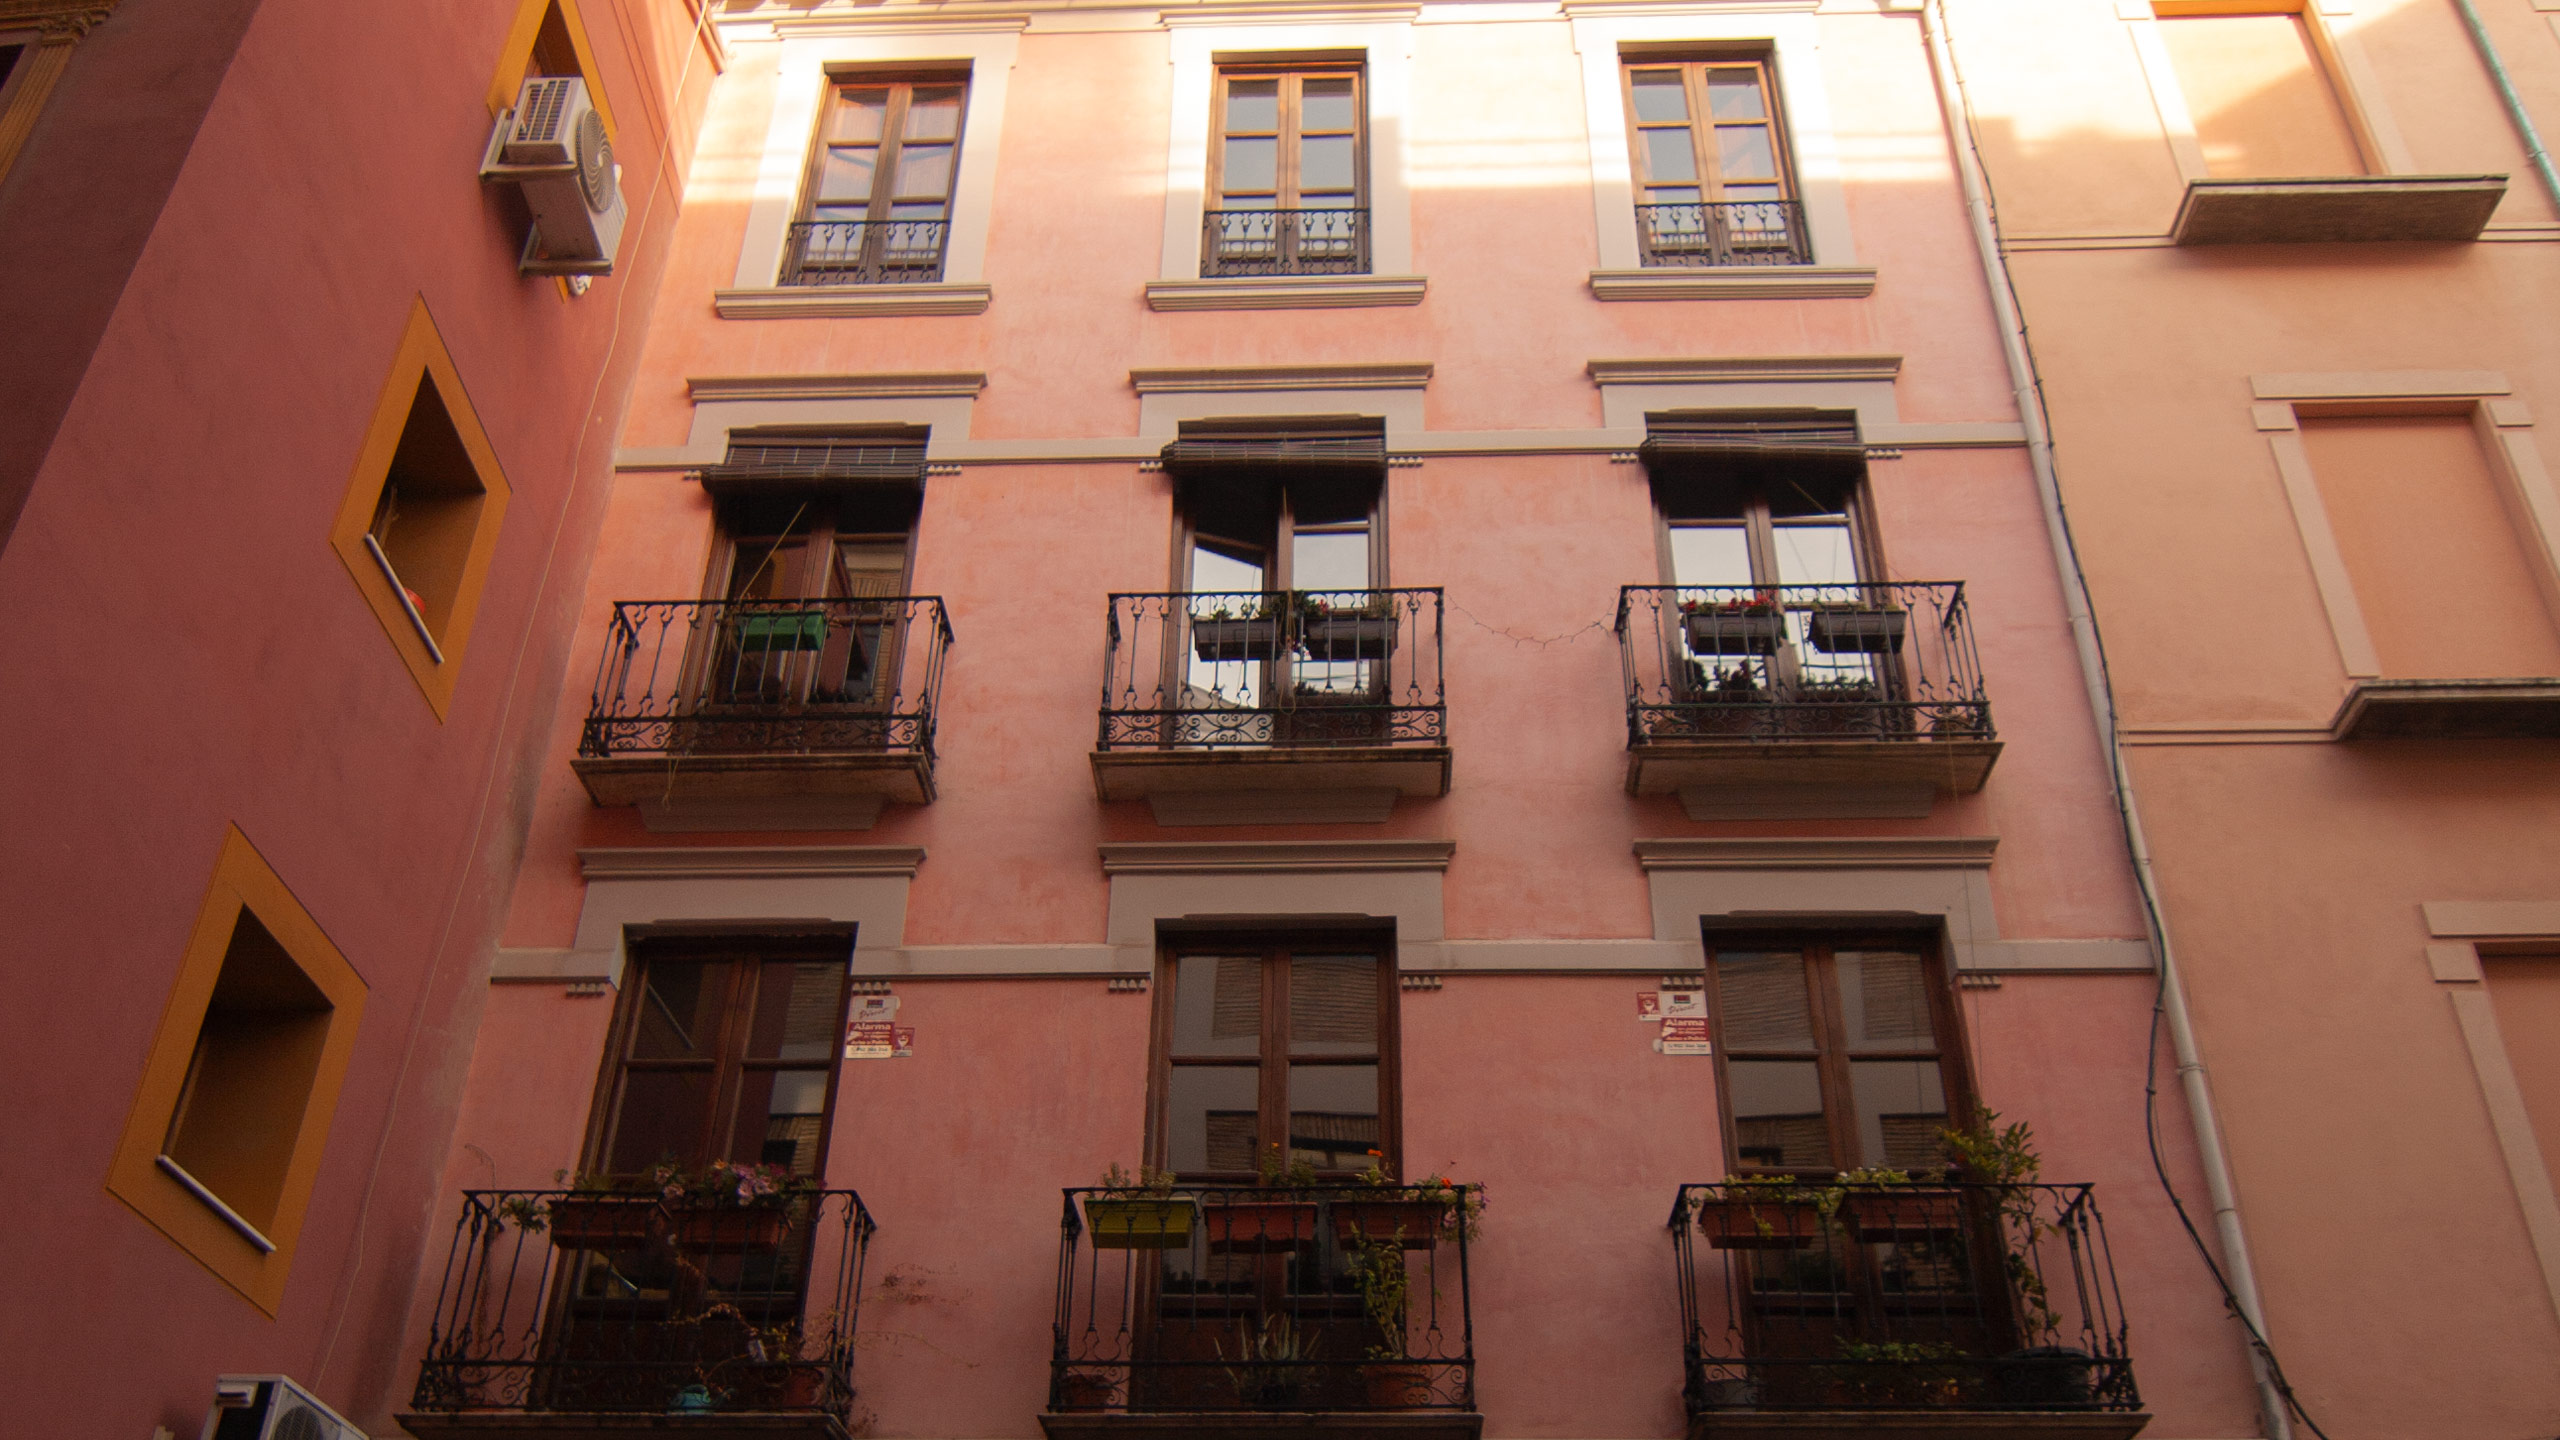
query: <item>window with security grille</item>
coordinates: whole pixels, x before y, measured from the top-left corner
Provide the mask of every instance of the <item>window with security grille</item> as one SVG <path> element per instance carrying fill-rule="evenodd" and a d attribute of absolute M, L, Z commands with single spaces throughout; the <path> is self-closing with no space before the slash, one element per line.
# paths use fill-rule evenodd
<path fill-rule="evenodd" d="M 1624 68 L 1640 245 L 1647 265 L 1806 264 L 1810 257 L 1777 105 L 1772 66 L 1766 57 L 1738 56 L 1686 61 L 1629 61 Z"/>
<path fill-rule="evenodd" d="M 1202 275 L 1368 273 L 1369 240 L 1364 86 L 1359 66 L 1316 67 L 1229 66 L 1219 71 L 1202 261 Z"/>
<path fill-rule="evenodd" d="M 833 83 L 813 148 L 801 213 L 793 229 L 781 276 L 784 285 L 927 283 L 941 280 L 961 145 L 968 79 L 961 74 L 899 78 L 843 77 Z"/>
<path fill-rule="evenodd" d="M 1275 1150 L 1281 1165 L 1302 1161 L 1325 1173 L 1353 1173 L 1395 1156 L 1394 966 L 1382 945 L 1328 940 L 1297 944 L 1183 945 L 1168 952 L 1161 975 L 1157 1080 L 1163 1164 L 1192 1180 L 1251 1180 Z"/>

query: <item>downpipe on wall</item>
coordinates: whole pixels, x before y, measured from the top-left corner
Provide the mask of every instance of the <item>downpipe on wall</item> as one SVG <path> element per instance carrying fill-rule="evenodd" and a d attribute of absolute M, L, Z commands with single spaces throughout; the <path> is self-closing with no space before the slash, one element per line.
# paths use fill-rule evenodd
<path fill-rule="evenodd" d="M 2161 1002 L 2180 1084 L 2198 1143 L 2229 1299 L 2256 1339 L 2267 1331 L 2210 1085 L 2196 1040 L 2116 724 L 2112 695 L 2083 579 L 2077 567 L 2033 369 L 1993 222 L 1972 125 L 1947 40 L 1942 0 L 1921 0 L 1920 18 L 1957 165 L 1967 214 L 1991 299 L 2088 698 L 2112 772 L 2136 884 L 2142 892 L 2160 976 Z M 2293 1440 L 2288 1403 L 2260 1346 L 2252 1340 L 2246 1348 L 2269 1440 Z"/>
<path fill-rule="evenodd" d="M 2556 173 L 2551 155 L 2542 141 L 2472 0 L 2453 0 L 2527 150 L 2529 158 L 2555 204 L 2560 204 L 2560 173 Z"/>

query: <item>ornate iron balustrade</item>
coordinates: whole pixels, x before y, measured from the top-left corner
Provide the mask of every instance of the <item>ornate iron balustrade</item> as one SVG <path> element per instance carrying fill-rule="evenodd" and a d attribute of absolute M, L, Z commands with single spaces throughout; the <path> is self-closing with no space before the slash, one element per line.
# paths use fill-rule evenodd
<path fill-rule="evenodd" d="M 438 1292 L 413 1406 L 426 1414 L 483 1411 L 648 1414 L 736 1411 L 799 1412 L 849 1419 L 853 1397 L 854 1338 L 865 1253 L 875 1225 L 853 1190 L 794 1193 L 774 1206 L 715 1206 L 640 1193 L 467 1191 Z"/>
<path fill-rule="evenodd" d="M 1472 1411 L 1475 1403 L 1466 1229 L 1449 1199 L 1426 1199 L 1410 1188 L 1346 1184 L 1292 1189 L 1194 1184 L 1162 1199 L 1091 1188 L 1065 1191 L 1049 1409 L 1056 1411 Z"/>
<path fill-rule="evenodd" d="M 1864 1184 L 1777 1181 L 1683 1185 L 1670 1217 L 1682 1310 L 1686 1405 L 1692 1416 L 1735 1410 L 2131 1411 L 2140 1409 L 2119 1290 L 2102 1221 L 2090 1185 L 1956 1183 Z"/>
<path fill-rule="evenodd" d="M 1635 209 L 1642 264 L 1649 267 L 1791 265 L 1812 264 L 1811 246 L 1800 201 L 1752 201 L 1740 202 L 1637 205 Z"/>
<path fill-rule="evenodd" d="M 579 749 L 586 756 L 645 754 L 909 753 L 931 758 L 942 668 L 952 632 L 939 597 L 886 597 L 793 601 L 684 601 L 617 603 Z"/>
<path fill-rule="evenodd" d="M 1370 212 L 1364 208 L 1332 209 L 1207 211 L 1203 217 L 1202 276 L 1365 274 L 1370 272 Z"/>
<path fill-rule="evenodd" d="M 1813 741 L 1991 739 L 1993 732 L 1961 581 L 1818 586 L 1624 587 L 1615 625 L 1621 644 L 1631 746 L 1702 740 Z"/>
<path fill-rule="evenodd" d="M 1366 747 L 1445 744 L 1441 590 L 1430 588 L 1328 592 L 1112 594 L 1099 748 Z"/>
<path fill-rule="evenodd" d="M 796 222 L 791 226 L 780 276 L 782 286 L 821 286 L 940 282 L 950 225 L 946 220 L 892 220 L 879 222 Z"/>

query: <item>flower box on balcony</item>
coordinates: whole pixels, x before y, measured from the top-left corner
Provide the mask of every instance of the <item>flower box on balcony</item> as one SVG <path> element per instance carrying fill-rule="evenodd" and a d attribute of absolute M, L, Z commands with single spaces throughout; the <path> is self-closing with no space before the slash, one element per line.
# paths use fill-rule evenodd
<path fill-rule="evenodd" d="M 1190 1198 L 1109 1198 L 1090 1195 L 1083 1200 L 1084 1216 L 1096 1249 L 1184 1249 L 1190 1246 L 1197 1206 Z"/>
<path fill-rule="evenodd" d="M 1277 619 L 1200 618 L 1192 621 L 1193 649 L 1200 660 L 1213 662 L 1278 659 L 1281 649 L 1281 626 Z"/>
<path fill-rule="evenodd" d="M 1990 1362 L 1993 1397 L 2003 1406 L 2047 1410 L 2085 1409 L 2094 1403 L 2093 1373 L 2098 1363 L 2085 1352 L 2065 1346 L 2043 1346 L 2017 1351 Z"/>
<path fill-rule="evenodd" d="M 1360 1240 L 1376 1243 L 1394 1243 L 1407 1250 L 1429 1249 L 1453 1225 L 1453 1205 L 1447 1201 L 1417 1198 L 1334 1201 L 1331 1207 L 1337 1236 L 1344 1241 Z"/>
<path fill-rule="evenodd" d="M 1057 1409 L 1062 1412 L 1094 1412 L 1106 1409 L 1114 1397 L 1115 1383 L 1109 1375 L 1088 1371 L 1072 1370 L 1059 1377 Z"/>
<path fill-rule="evenodd" d="M 1903 647 L 1907 616 L 1901 608 L 1857 605 L 1828 605 L 1815 607 L 1807 616 L 1807 638 L 1813 647 L 1827 653 L 1855 653 L 1866 654 L 1899 653 Z"/>
<path fill-rule="evenodd" d="M 1950 1234 L 1961 1225 L 1961 1198 L 1955 1190 L 1893 1187 L 1875 1190 L 1851 1190 L 1844 1198 L 1842 1210 L 1853 1232 L 1860 1241 L 1881 1242 Z"/>
<path fill-rule="evenodd" d="M 556 1248 L 611 1252 L 641 1249 L 649 1243 L 659 1215 L 658 1201 L 652 1196 L 616 1195 L 575 1195 L 556 1198 L 549 1203 L 548 1224 Z"/>
<path fill-rule="evenodd" d="M 830 621 L 822 609 L 792 612 L 752 613 L 740 616 L 736 621 L 738 639 L 742 648 L 755 652 L 785 652 L 823 649 Z"/>
<path fill-rule="evenodd" d="M 1302 621 L 1300 643 L 1310 660 L 1341 661 L 1384 658 L 1392 647 L 1394 621 L 1386 616 L 1318 614 L 1307 615 Z"/>
<path fill-rule="evenodd" d="M 674 1241 L 680 1249 L 704 1253 L 737 1254 L 773 1250 L 779 1246 L 788 1228 L 788 1213 L 777 1206 L 700 1208 L 675 1212 Z"/>
<path fill-rule="evenodd" d="M 1430 1406 L 1434 1400 L 1432 1368 L 1428 1366 L 1390 1363 L 1374 1363 L 1362 1368 L 1364 1397 L 1369 1408 L 1381 1410 L 1412 1409 Z"/>
<path fill-rule="evenodd" d="M 1211 1205 L 1204 1210 L 1204 1226 L 1211 1250 L 1260 1253 L 1291 1250 L 1316 1238 L 1317 1205 L 1311 1200 L 1257 1200 Z"/>
<path fill-rule="evenodd" d="M 1774 654 L 1785 634 L 1785 616 L 1774 610 L 1701 610 L 1685 612 L 1682 619 L 1691 653 L 1704 656 Z"/>
<path fill-rule="evenodd" d="M 1783 1200 L 1766 1198 L 1712 1197 L 1698 1202 L 1697 1227 L 1715 1249 L 1787 1249 L 1807 1247 L 1822 1234 L 1826 1218 L 1811 1200 Z"/>

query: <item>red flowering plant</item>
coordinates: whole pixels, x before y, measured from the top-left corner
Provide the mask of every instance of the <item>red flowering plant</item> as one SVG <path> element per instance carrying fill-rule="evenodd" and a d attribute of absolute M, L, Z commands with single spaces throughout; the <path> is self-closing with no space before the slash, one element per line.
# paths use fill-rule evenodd
<path fill-rule="evenodd" d="M 1479 1234 L 1479 1220 L 1488 1203 L 1482 1184 L 1463 1184 L 1438 1171 L 1412 1182 L 1401 1181 L 1385 1164 L 1382 1150 L 1367 1150 L 1371 1165 L 1355 1177 L 1365 1186 L 1396 1188 L 1412 1199 L 1447 1207 L 1447 1228 L 1453 1232 L 1463 1232 L 1471 1241 Z"/>
<path fill-rule="evenodd" d="M 1781 608 L 1779 592 L 1773 588 L 1761 588 L 1745 596 L 1729 596 L 1721 598 L 1691 596 L 1680 600 L 1679 607 L 1681 614 L 1768 615 L 1777 613 Z"/>
<path fill-rule="evenodd" d="M 723 1159 L 697 1169 L 690 1169 L 664 1161 L 651 1170 L 650 1184 L 667 1204 L 704 1208 L 778 1207 L 818 1187 L 815 1178 L 799 1175 L 782 1166 L 762 1163 L 748 1164 Z"/>

